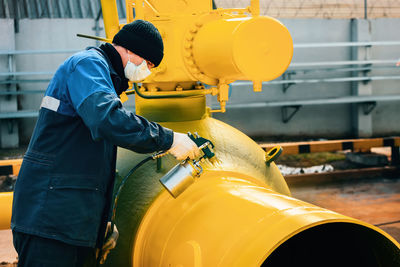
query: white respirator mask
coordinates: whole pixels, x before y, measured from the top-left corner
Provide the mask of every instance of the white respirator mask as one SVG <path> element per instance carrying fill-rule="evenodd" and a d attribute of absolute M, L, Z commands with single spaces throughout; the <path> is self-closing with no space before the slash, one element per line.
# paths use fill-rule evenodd
<path fill-rule="evenodd" d="M 143 60 L 141 64 L 137 65 L 136 65 L 129 60 L 129 58 L 128 57 L 128 61 L 124 69 L 124 73 L 126 78 L 131 82 L 135 82 L 143 80 L 151 74 L 151 71 L 148 69 L 146 60 Z"/>

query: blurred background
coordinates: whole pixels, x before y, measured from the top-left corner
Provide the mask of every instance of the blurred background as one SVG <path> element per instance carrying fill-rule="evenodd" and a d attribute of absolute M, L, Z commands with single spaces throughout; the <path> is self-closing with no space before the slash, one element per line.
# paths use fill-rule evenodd
<path fill-rule="evenodd" d="M 261 14 L 277 18 L 290 30 L 294 43 L 294 56 L 288 70 L 276 80 L 263 83 L 263 92 L 253 92 L 251 83 L 247 81 L 238 81 L 232 84 L 226 114 L 218 113 L 213 116 L 230 124 L 258 141 L 277 141 L 369 137 L 381 137 L 397 135 L 400 130 L 400 68 L 395 66 L 400 56 L 400 0 L 260 0 Z M 0 148 L 16 148 L 27 146 L 33 130 L 43 94 L 54 72 L 67 57 L 89 46 L 98 46 L 100 42 L 77 37 L 76 33 L 104 36 L 100 0 L 0 0 Z M 248 7 L 251 1 L 227 0 L 215 0 L 216 8 Z M 125 19 L 125 0 L 117 0 L 121 24 Z M 131 110 L 135 109 L 132 95 L 126 105 Z M 217 100 L 211 97 L 208 104 L 217 107 Z"/>

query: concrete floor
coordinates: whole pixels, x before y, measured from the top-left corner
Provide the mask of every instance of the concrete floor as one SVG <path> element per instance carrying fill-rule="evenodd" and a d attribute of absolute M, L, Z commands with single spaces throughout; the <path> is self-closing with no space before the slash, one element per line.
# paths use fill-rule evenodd
<path fill-rule="evenodd" d="M 388 233 L 400 243 L 400 214 L 399 210 L 400 204 L 400 178 L 393 178 L 389 179 L 381 178 L 376 178 L 372 179 L 360 179 L 349 181 L 343 181 L 339 183 L 331 184 L 310 185 L 302 187 L 291 187 L 292 196 L 299 199 L 330 210 L 364 221 L 371 224 L 376 225 Z"/>
<path fill-rule="evenodd" d="M 17 254 L 12 244 L 12 235 L 11 230 L 1 230 L 0 233 L 0 265 L 3 266 L 3 263 L 13 263 L 17 261 Z"/>

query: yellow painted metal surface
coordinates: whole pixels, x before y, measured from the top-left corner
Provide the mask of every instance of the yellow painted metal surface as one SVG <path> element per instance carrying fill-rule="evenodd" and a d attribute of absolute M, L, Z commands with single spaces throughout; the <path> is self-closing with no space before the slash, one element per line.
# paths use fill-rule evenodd
<path fill-rule="evenodd" d="M 206 99 L 204 95 L 197 96 L 185 98 L 156 99 L 145 99 L 140 97 L 136 95 L 135 97 L 136 105 L 136 113 L 143 116 L 152 121 L 162 122 L 183 121 L 199 120 L 205 116 L 206 110 Z M 151 95 L 164 95 L 169 92 L 158 92 Z"/>
<path fill-rule="evenodd" d="M 399 250 L 400 246 L 395 240 L 378 228 L 336 213 L 312 205 L 278 193 L 266 187 L 253 182 L 242 173 L 218 171 L 208 171 L 202 175 L 198 181 L 184 192 L 176 200 L 167 193 L 162 193 L 151 206 L 142 222 L 137 235 L 133 255 L 133 266 L 260 266 L 278 246 L 302 231 L 322 224 L 343 223 L 354 224 L 358 227 L 367 227 L 395 244 L 392 248 Z M 344 242 L 358 237 L 342 236 Z M 366 238 L 357 242 L 376 242 Z"/>
<path fill-rule="evenodd" d="M 291 60 L 293 47 L 291 37 L 289 31 L 278 21 L 270 17 L 244 17 L 214 19 L 205 17 L 204 25 L 190 31 L 193 35 L 193 41 L 185 44 L 193 48 L 184 50 L 194 53 L 190 60 L 194 60 L 197 69 L 192 71 L 194 76 L 202 79 L 202 73 L 211 79 L 230 81 L 238 80 L 267 81 L 277 78 L 287 69 Z"/>
<path fill-rule="evenodd" d="M 277 166 L 272 162 L 267 166 L 265 152 L 252 140 L 243 133 L 224 123 L 210 117 L 211 110 L 206 107 L 205 94 L 217 95 L 222 112 L 228 99 L 229 83 L 239 79 L 253 80 L 255 92 L 262 89 L 261 82 L 278 77 L 289 65 L 293 51 L 292 40 L 288 31 L 280 22 L 272 18 L 259 16 L 259 2 L 252 0 L 250 7 L 239 9 L 222 9 L 212 10 L 211 0 L 164 1 L 160 0 L 125 0 L 128 7 L 134 6 L 136 16 L 150 21 L 158 28 L 163 38 L 165 48 L 163 61 L 141 85 L 144 95 L 163 96 L 173 93 L 183 95 L 199 91 L 199 95 L 182 98 L 145 99 L 135 95 L 136 113 L 179 132 L 195 132 L 215 143 L 216 161 L 202 163 L 204 174 L 176 199 L 172 198 L 160 184 L 159 179 L 178 162 L 171 156 L 163 157 L 160 171 L 155 162 L 148 162 L 129 177 L 119 198 L 116 221 L 120 234 L 117 246 L 110 254 L 104 266 L 196 266 L 259 266 L 274 258 L 277 251 L 299 238 L 299 247 L 326 245 L 333 243 L 339 247 L 353 240 L 359 248 L 357 256 L 368 253 L 379 258 L 378 266 L 396 266 L 392 264 L 400 261 L 399 244 L 380 229 L 357 220 L 291 198 L 289 189 Z M 115 0 L 101 0 L 107 39 L 111 39 L 120 28 Z M 130 169 L 146 156 L 123 149 L 118 149 L 116 186 Z M 302 234 L 325 225 L 322 231 L 331 232 L 336 228 L 330 225 L 344 225 L 337 234 L 341 239 L 335 243 L 318 236 L 308 239 Z M 6 212 L 1 218 L 0 224 L 9 227 L 12 198 L 12 194 L 0 194 L 0 208 Z M 330 249 L 323 260 L 340 257 L 338 250 Z M 128 23 L 133 17 L 133 12 L 127 8 Z M 216 86 L 205 90 L 204 84 Z M 283 252 L 283 258 L 292 256 Z"/>
<path fill-rule="evenodd" d="M 0 230 L 8 229 L 10 228 L 11 218 L 12 208 L 13 192 L 7 192 L 5 193 L 0 193 L 0 209 L 1 213 L 0 220 Z"/>
<path fill-rule="evenodd" d="M 382 259 L 379 264 L 387 263 L 386 259 L 399 258 L 399 244 L 378 228 L 336 213 L 291 198 L 289 189 L 275 163 L 266 164 L 264 151 L 253 141 L 241 132 L 222 122 L 211 118 L 212 111 L 206 105 L 205 94 L 216 95 L 221 107 L 218 111 L 224 112 L 229 96 L 229 83 L 239 79 L 252 80 L 254 91 L 262 91 L 262 82 L 277 78 L 286 70 L 292 58 L 293 48 L 291 36 L 285 26 L 273 18 L 259 15 L 259 1 L 252 0 L 248 8 L 212 10 L 212 0 L 167 1 L 155 0 L 127 0 L 127 5 L 135 7 L 136 18 L 149 20 L 159 29 L 164 42 L 164 57 L 162 62 L 141 85 L 140 92 L 146 96 L 164 96 L 157 99 L 148 99 L 135 95 L 136 113 L 179 132 L 195 132 L 215 143 L 216 161 L 203 163 L 204 173 L 200 178 L 176 199 L 172 198 L 159 183 L 159 179 L 178 162 L 170 156 L 163 158 L 161 170 L 157 170 L 155 162 L 149 162 L 130 177 L 120 197 L 117 213 L 117 224 L 121 234 L 118 247 L 110 254 L 106 266 L 259 266 L 283 246 L 310 229 L 318 229 L 322 225 L 329 225 L 320 229 L 336 234 L 331 224 L 345 225 L 344 230 L 337 233 L 344 242 L 356 239 L 359 244 L 359 256 L 366 250 L 373 251 Z M 117 164 L 119 177 L 123 177 L 145 156 L 123 149 L 119 149 Z M 342 245 L 320 239 L 316 243 Z M 169 97 L 177 94 L 192 96 L 184 98 Z M 114 15 L 114 22 L 106 19 L 105 23 L 115 24 L 118 16 Z M 128 9 L 128 23 L 134 17 Z M 301 245 L 305 247 L 313 245 L 305 240 Z M 327 257 L 341 258 L 331 253 Z M 208 89 L 203 88 L 205 84 L 213 86 Z M 386 247 L 380 252 L 378 247 Z M 195 96 L 190 94 L 200 92 Z"/>
<path fill-rule="evenodd" d="M 112 41 L 113 36 L 118 32 L 120 28 L 116 2 L 115 0 L 101 0 L 102 11 L 105 29 L 107 39 L 111 39 Z"/>

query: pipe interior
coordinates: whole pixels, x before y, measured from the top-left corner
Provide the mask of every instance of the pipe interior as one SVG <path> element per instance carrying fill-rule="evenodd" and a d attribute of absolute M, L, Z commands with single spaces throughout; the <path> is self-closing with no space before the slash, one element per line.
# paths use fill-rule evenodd
<path fill-rule="evenodd" d="M 400 253 L 399 249 L 396 245 L 383 235 L 376 231 L 367 227 L 356 224 L 348 223 L 329 223 L 310 228 L 299 233 L 280 245 L 264 262 L 261 266 L 264 267 L 287 266 L 359 266 L 367 267 L 386 266 L 400 266 Z"/>

